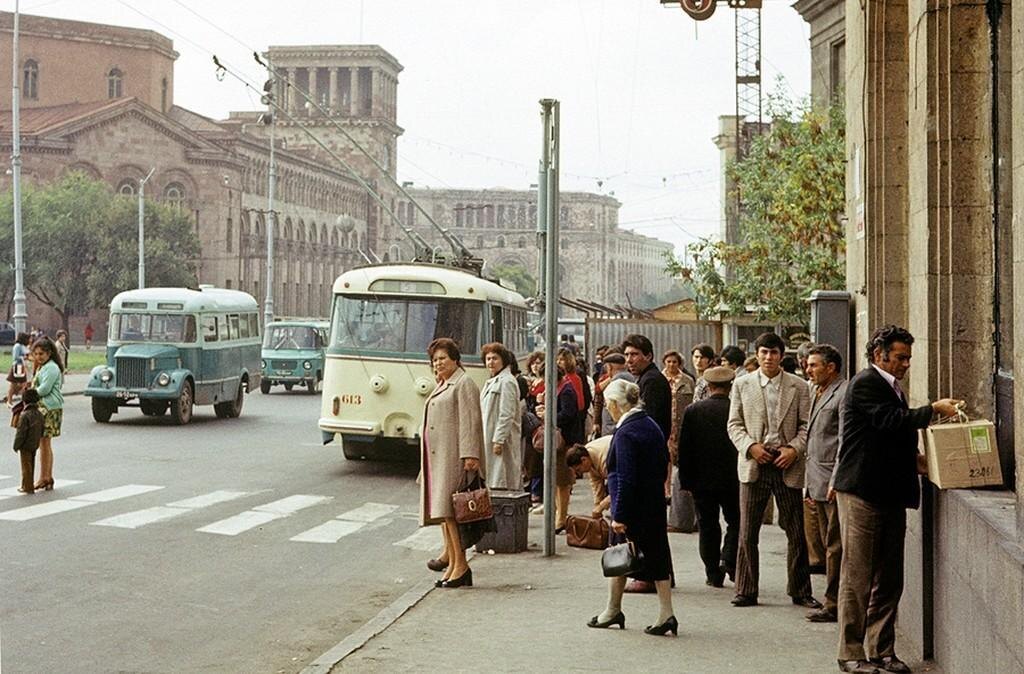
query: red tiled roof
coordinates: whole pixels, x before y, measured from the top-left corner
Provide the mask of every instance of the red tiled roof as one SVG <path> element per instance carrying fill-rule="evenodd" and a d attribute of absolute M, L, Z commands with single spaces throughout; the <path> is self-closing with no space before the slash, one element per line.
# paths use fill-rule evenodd
<path fill-rule="evenodd" d="M 88 116 L 106 108 L 116 106 L 135 99 L 129 98 L 97 101 L 86 103 L 76 103 L 45 107 L 24 108 L 20 109 L 20 131 L 23 136 L 27 136 L 44 134 L 49 129 Z M 10 135 L 12 130 L 12 110 L 0 110 L 0 134 Z"/>

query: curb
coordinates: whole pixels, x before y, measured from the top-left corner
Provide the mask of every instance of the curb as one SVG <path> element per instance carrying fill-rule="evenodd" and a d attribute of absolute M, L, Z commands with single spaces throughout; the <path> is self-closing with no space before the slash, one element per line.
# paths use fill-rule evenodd
<path fill-rule="evenodd" d="M 327 651 L 303 669 L 299 674 L 323 674 L 328 673 L 348 656 L 362 647 L 371 639 L 384 631 L 434 589 L 434 581 L 429 579 L 420 582 L 384 609 L 355 632 Z"/>

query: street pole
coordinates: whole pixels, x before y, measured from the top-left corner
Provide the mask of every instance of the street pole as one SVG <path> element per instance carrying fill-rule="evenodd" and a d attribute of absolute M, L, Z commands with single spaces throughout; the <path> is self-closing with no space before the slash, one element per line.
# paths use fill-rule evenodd
<path fill-rule="evenodd" d="M 145 288 L 145 250 L 144 227 L 144 187 L 155 171 L 154 166 L 146 176 L 139 181 L 138 206 L 138 288 L 141 289 Z"/>
<path fill-rule="evenodd" d="M 20 137 L 20 106 L 19 37 L 19 2 L 16 0 L 14 14 L 12 56 L 12 153 L 11 157 L 12 177 L 15 265 L 14 316 L 15 333 L 27 332 L 27 317 L 26 298 L 24 286 L 24 269 L 22 237 L 21 188 L 20 182 L 21 172 Z"/>
<path fill-rule="evenodd" d="M 264 307 L 264 330 L 267 330 L 273 321 L 274 313 L 273 285 L 274 281 L 274 221 L 275 217 L 274 208 L 274 196 L 276 181 L 275 148 L 275 132 L 274 107 L 272 104 L 267 106 L 270 117 L 270 135 L 268 185 L 268 194 L 266 222 L 267 255 L 266 268 L 267 272 L 266 291 Z M 270 69 L 270 63 L 268 59 L 268 72 Z M 271 81 L 273 76 L 271 71 Z"/>
<path fill-rule="evenodd" d="M 558 220 L 559 164 L 559 101 L 552 99 L 542 99 L 543 143 L 540 181 L 538 185 L 538 213 L 542 212 L 539 204 L 544 203 L 543 215 L 538 218 L 539 227 L 544 229 L 545 248 L 543 254 L 546 259 L 544 283 L 545 315 L 545 368 L 544 471 L 543 482 L 544 504 L 544 537 L 543 556 L 553 556 L 555 552 L 555 481 L 557 401 L 557 324 L 559 289 L 558 284 L 558 270 L 559 224 Z"/>

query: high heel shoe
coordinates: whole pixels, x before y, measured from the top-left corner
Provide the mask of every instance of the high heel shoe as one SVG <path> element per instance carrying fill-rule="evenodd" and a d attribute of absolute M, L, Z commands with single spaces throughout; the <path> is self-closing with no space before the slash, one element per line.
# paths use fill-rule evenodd
<path fill-rule="evenodd" d="M 460 577 L 443 581 L 441 587 L 446 588 L 456 588 L 464 586 L 468 587 L 472 587 L 473 583 L 472 573 L 472 569 L 467 569 L 467 571 Z"/>
<path fill-rule="evenodd" d="M 606 629 L 613 625 L 618 625 L 621 631 L 625 629 L 625 619 L 624 614 L 621 610 L 609 620 L 605 622 L 599 622 L 599 616 L 594 616 L 587 624 L 588 627 L 593 628 Z"/>
<path fill-rule="evenodd" d="M 663 636 L 667 633 L 671 632 L 674 636 L 678 636 L 678 622 L 674 615 L 669 617 L 666 621 L 659 625 L 655 625 L 647 626 L 644 630 L 645 633 L 650 635 Z"/>

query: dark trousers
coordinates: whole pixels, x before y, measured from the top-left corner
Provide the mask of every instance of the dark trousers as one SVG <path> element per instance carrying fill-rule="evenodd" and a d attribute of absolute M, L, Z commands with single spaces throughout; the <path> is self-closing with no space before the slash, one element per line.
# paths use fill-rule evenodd
<path fill-rule="evenodd" d="M 826 586 L 823 607 L 832 614 L 837 614 L 838 594 L 842 548 L 840 525 L 837 506 L 835 502 L 815 501 L 813 506 L 816 511 L 820 543 L 825 550 Z"/>
<path fill-rule="evenodd" d="M 740 528 L 736 575 L 736 595 L 758 597 L 759 569 L 758 541 L 763 515 L 767 504 L 773 495 L 779 510 L 779 523 L 786 533 L 788 542 L 787 559 L 787 593 L 792 597 L 811 596 L 811 589 L 806 542 L 803 526 L 803 505 L 802 490 L 785 486 L 782 470 L 773 465 L 759 465 L 759 479 L 755 482 L 740 484 Z"/>
<path fill-rule="evenodd" d="M 730 487 L 712 490 L 699 490 L 692 492 L 696 506 L 699 534 L 699 553 L 705 567 L 706 577 L 711 578 L 718 576 L 721 565 L 730 573 L 735 574 L 740 515 L 739 510 L 739 483 Z M 726 520 L 726 530 L 723 544 L 721 517 Z"/>
<path fill-rule="evenodd" d="M 19 450 L 20 457 L 22 478 L 21 483 L 21 490 L 28 492 L 33 491 L 34 485 L 34 472 L 36 449 L 26 450 Z"/>
<path fill-rule="evenodd" d="M 843 552 L 840 571 L 838 606 L 839 642 L 838 660 L 861 660 L 867 658 L 880 658 L 894 655 L 896 614 L 903 588 L 906 511 L 903 506 L 880 506 L 866 501 L 851 493 L 838 492 L 838 506 Z"/>

